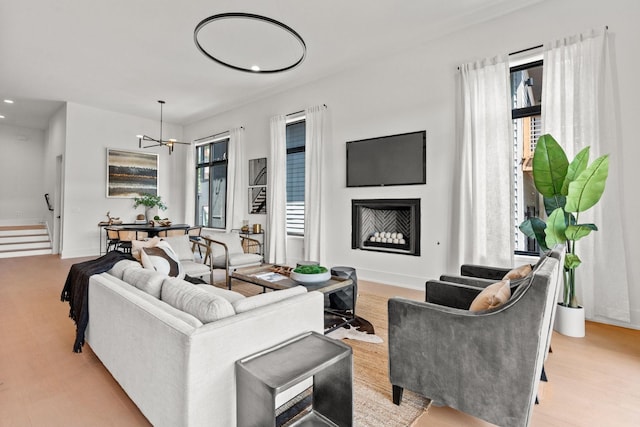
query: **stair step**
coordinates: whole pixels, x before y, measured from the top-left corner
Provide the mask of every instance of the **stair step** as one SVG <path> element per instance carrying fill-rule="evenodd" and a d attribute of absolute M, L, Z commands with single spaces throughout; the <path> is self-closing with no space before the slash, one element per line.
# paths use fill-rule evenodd
<path fill-rule="evenodd" d="M 51 249 L 51 243 L 48 239 L 46 240 L 42 240 L 31 242 L 26 242 L 8 243 L 0 244 L 0 252 L 6 252 L 28 250 Z"/>
<path fill-rule="evenodd" d="M 19 235 L 12 235 L 6 236 L 0 235 L 0 245 L 13 243 L 32 242 L 45 241 L 49 241 L 49 236 L 46 234 L 35 234 L 31 235 L 27 234 L 23 234 Z"/>
<path fill-rule="evenodd" d="M 49 255 L 53 253 L 52 249 L 51 248 L 47 249 L 37 249 L 29 250 L 25 249 L 25 250 L 10 251 L 4 252 L 6 251 L 0 251 L 0 258 L 5 258 L 22 257 L 38 255 Z"/>
<path fill-rule="evenodd" d="M 0 228 L 0 237 L 10 236 L 43 235 L 47 235 L 45 228 L 31 229 L 16 229 L 12 230 Z"/>

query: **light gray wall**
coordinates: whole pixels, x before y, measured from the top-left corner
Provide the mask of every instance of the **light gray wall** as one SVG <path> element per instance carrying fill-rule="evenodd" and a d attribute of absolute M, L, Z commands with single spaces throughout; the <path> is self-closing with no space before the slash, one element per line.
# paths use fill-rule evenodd
<path fill-rule="evenodd" d="M 45 132 L 41 130 L 0 124 L 0 143 L 3 153 L 0 157 L 0 225 L 31 224 L 44 221 L 46 211 L 43 188 L 44 176 L 43 170 L 45 146 Z"/>
<path fill-rule="evenodd" d="M 325 149 L 325 179 L 323 183 L 324 253 L 321 261 L 329 265 L 347 265 L 355 267 L 360 278 L 421 289 L 426 279 L 436 277 L 447 270 L 447 249 L 456 242 L 448 241 L 452 175 L 454 162 L 456 79 L 458 65 L 486 57 L 517 51 L 594 28 L 603 29 L 607 24 L 615 40 L 617 63 L 617 83 L 620 89 L 619 103 L 623 152 L 616 156 L 623 163 L 611 165 L 623 170 L 623 178 L 633 183 L 634 164 L 640 153 L 640 147 L 636 142 L 636 121 L 640 111 L 636 75 L 640 62 L 636 44 L 640 37 L 640 28 L 634 20 L 640 15 L 640 2 L 633 0 L 616 0 L 605 2 L 594 0 L 558 0 L 543 2 L 531 7 L 425 44 L 419 48 L 401 51 L 394 57 L 383 58 L 277 95 L 254 102 L 185 127 L 185 138 L 190 140 L 239 126 L 246 127 L 245 154 L 248 159 L 266 156 L 268 152 L 269 118 L 274 115 L 291 113 L 312 105 L 327 103 L 330 122 L 328 143 Z M 345 188 L 345 141 L 412 131 L 427 130 L 427 185 L 381 188 Z M 350 246 L 350 200 L 358 198 L 388 198 L 418 197 L 422 199 L 422 256 L 416 257 L 352 250 Z M 624 227 L 631 237 L 640 235 L 640 225 L 632 220 L 640 205 L 638 193 L 629 186 L 626 190 Z M 640 291 L 636 278 L 632 277 L 630 297 L 632 308 L 632 326 L 640 327 Z M 298 251 L 290 253 L 290 262 L 304 257 L 297 244 Z M 630 260 L 640 256 L 640 248 L 629 247 Z M 247 216 L 251 223 L 262 220 Z"/>
<path fill-rule="evenodd" d="M 66 143 L 64 151 L 65 170 L 64 175 L 63 258 L 92 255 L 99 253 L 99 232 L 98 223 L 106 218 L 107 211 L 126 222 L 133 222 L 137 214 L 144 212 L 141 206 L 134 210 L 132 199 L 106 198 L 106 158 L 107 148 L 138 150 L 137 134 L 146 134 L 152 136 L 159 136 L 159 121 L 104 110 L 68 102 L 66 117 Z M 157 148 L 147 149 L 146 152 L 160 153 L 159 182 L 159 192 L 169 209 L 161 214 L 166 217 L 182 218 L 183 214 L 184 162 L 184 152 L 178 147 L 173 155 L 169 156 L 167 150 Z M 178 139 L 182 139 L 182 127 L 164 123 L 164 134 Z"/>

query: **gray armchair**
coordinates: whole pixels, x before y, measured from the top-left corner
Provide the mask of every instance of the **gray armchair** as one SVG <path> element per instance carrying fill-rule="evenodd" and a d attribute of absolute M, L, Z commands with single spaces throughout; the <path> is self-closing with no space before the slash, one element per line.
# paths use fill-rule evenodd
<path fill-rule="evenodd" d="M 467 310 L 473 298 L 481 291 L 482 287 L 438 281 L 435 302 L 421 302 L 392 297 L 388 302 L 389 322 L 389 375 L 393 390 L 393 402 L 400 405 L 404 388 L 429 397 L 435 405 L 446 405 L 501 426 L 524 426 L 528 425 L 535 400 L 544 360 L 548 349 L 551 324 L 561 280 L 562 264 L 558 258 L 563 258 L 564 248 L 560 245 L 553 250 L 553 256 L 544 256 L 528 277 L 522 280 L 508 301 L 500 307 L 475 313 Z M 427 290 L 427 300 L 433 292 Z"/>

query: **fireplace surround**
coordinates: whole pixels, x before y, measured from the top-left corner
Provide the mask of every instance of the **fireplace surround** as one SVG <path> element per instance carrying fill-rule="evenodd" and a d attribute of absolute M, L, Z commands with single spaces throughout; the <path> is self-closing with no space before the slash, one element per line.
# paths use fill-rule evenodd
<path fill-rule="evenodd" d="M 359 199 L 352 201 L 352 248 L 355 249 L 402 254 L 416 256 L 420 256 L 420 199 Z"/>

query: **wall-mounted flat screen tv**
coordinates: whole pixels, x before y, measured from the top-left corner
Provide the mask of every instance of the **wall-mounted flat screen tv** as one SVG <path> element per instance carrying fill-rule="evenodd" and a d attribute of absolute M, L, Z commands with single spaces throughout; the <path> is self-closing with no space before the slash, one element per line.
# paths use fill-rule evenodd
<path fill-rule="evenodd" d="M 415 132 L 346 142 L 347 187 L 382 186 L 405 185 L 426 184 L 426 131 Z"/>

